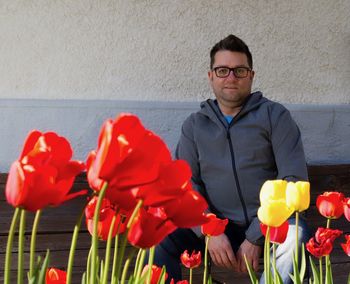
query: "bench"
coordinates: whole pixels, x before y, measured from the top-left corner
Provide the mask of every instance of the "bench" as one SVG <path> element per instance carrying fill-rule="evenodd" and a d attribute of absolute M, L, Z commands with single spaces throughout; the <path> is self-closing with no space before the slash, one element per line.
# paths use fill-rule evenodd
<path fill-rule="evenodd" d="M 37 240 L 37 253 L 43 255 L 45 254 L 47 248 L 49 248 L 51 253 L 51 259 L 50 266 L 65 269 L 67 262 L 73 228 L 79 213 L 83 209 L 85 198 L 79 197 L 64 204 L 56 208 L 49 208 L 44 210 L 40 222 Z M 317 211 L 315 204 L 316 197 L 325 191 L 338 191 L 343 192 L 346 196 L 350 196 L 350 164 L 342 165 L 309 165 L 308 168 L 311 185 L 311 205 L 307 212 L 308 220 L 310 227 L 314 231 L 320 226 L 325 226 L 325 220 Z M 14 210 L 6 201 L 4 192 L 7 176 L 6 174 L 0 174 L 0 267 L 4 267 L 6 243 L 8 231 Z M 336 243 L 333 251 L 331 257 L 334 279 L 334 283 L 346 283 L 347 277 L 350 270 L 350 258 L 342 250 L 339 243 L 345 241 L 341 237 Z M 83 223 L 81 232 L 79 236 L 73 271 L 73 283 L 80 283 L 81 276 L 85 268 L 88 251 L 90 247 L 90 236 Z M 248 277 L 237 275 L 214 266 L 213 265 L 212 270 L 213 277 L 221 283 L 250 283 Z M 26 234 L 25 251 L 25 260 L 28 260 L 29 252 L 30 229 L 32 225 L 34 214 L 28 212 L 27 221 L 28 230 Z M 343 217 L 338 220 L 332 221 L 332 227 L 343 230 L 346 233 L 350 233 L 350 223 Z M 74 185 L 74 190 L 79 190 L 84 188 L 88 188 L 85 175 L 81 175 L 76 178 Z M 202 278 L 200 269 L 194 271 L 194 283 L 201 283 Z M 16 272 L 15 270 L 17 258 L 15 254 L 13 254 L 13 276 Z M 0 273 L 0 281 L 3 281 L 3 273 Z M 12 251 L 17 251 L 15 243 Z M 28 262 L 24 264 L 28 269 Z M 186 275 L 189 272 L 184 271 Z"/>

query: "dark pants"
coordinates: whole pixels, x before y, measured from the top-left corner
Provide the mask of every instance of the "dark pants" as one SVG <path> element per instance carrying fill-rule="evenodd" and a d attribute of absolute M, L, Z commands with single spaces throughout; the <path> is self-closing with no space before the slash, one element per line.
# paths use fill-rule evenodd
<path fill-rule="evenodd" d="M 167 282 L 168 284 L 172 278 L 176 281 L 182 280 L 180 256 L 186 249 L 190 255 L 195 250 L 196 252 L 201 251 L 203 261 L 204 259 L 204 255 L 205 243 L 204 238 L 200 238 L 190 229 L 179 228 L 171 234 L 166 237 L 155 249 L 155 254 L 154 263 L 161 267 L 165 264 L 168 275 Z M 240 244 L 245 240 L 245 235 L 246 227 L 239 226 L 229 222 L 226 228 L 225 233 L 229 239 L 234 252 L 238 251 Z"/>
<path fill-rule="evenodd" d="M 204 251 L 205 247 L 204 238 L 200 238 L 190 229 L 178 229 L 168 236 L 156 247 L 154 263 L 161 267 L 165 264 L 168 275 L 166 283 L 170 283 L 170 279 L 174 278 L 175 282 L 181 280 L 181 271 L 180 256 L 186 249 L 190 255 L 193 250 L 202 252 L 202 260 L 204 257 Z M 294 218 L 289 218 L 289 229 L 286 241 L 277 247 L 276 254 L 277 255 L 276 264 L 277 268 L 280 273 L 284 283 L 287 284 L 292 283 L 289 274 L 293 272 L 293 260 L 292 256 L 295 249 L 295 233 L 296 227 Z M 236 253 L 245 238 L 246 227 L 236 225 L 231 222 L 230 221 L 226 227 L 225 233 L 229 239 L 234 252 Z M 309 240 L 310 234 L 305 220 L 299 219 L 299 235 L 298 233 L 299 253 L 301 243 L 305 243 Z M 262 276 L 259 283 L 264 283 L 264 277 Z"/>

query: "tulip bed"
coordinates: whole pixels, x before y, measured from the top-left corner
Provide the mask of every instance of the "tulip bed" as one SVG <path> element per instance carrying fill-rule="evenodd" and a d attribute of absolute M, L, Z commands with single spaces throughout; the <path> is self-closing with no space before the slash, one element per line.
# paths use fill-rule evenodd
<path fill-rule="evenodd" d="M 84 214 L 86 222 L 80 230 L 78 241 L 75 246 L 75 260 L 68 267 L 67 275 L 73 278 L 71 283 L 80 283 L 83 272 L 92 279 L 83 283 L 95 283 L 95 277 L 104 277 L 103 267 L 108 267 L 108 259 L 112 236 L 118 231 L 126 232 L 125 237 L 120 244 L 127 243 L 139 248 L 150 248 L 160 242 L 163 237 L 178 227 L 189 227 L 201 224 L 209 228 L 201 230 L 208 236 L 216 234 L 207 224 L 211 218 L 202 214 L 207 206 L 203 198 L 191 188 L 189 181 L 191 174 L 187 165 L 182 161 L 173 161 L 163 142 L 143 127 L 135 117 L 124 116 L 114 121 L 110 120 L 105 123 L 100 134 L 97 151 L 90 151 L 85 165 L 79 161 L 69 161 L 71 154 L 68 143 L 54 133 L 42 133 L 36 130 L 29 135 L 19 158 L 11 167 L 9 178 L 4 175 L 0 176 L 1 201 L 0 208 L 1 219 L 0 265 L 5 268 L 5 283 L 15 283 L 6 279 L 13 278 L 17 279 L 28 278 L 23 274 L 29 272 L 29 278 L 36 280 L 45 277 L 59 278 L 59 270 L 51 271 L 46 269 L 45 260 L 50 260 L 49 267 L 65 270 L 71 245 L 72 231 L 80 214 Z M 316 197 L 325 191 L 340 191 L 346 196 L 350 195 L 349 165 L 328 167 L 324 166 L 309 167 L 312 188 L 311 205 L 308 211 L 309 222 L 312 228 L 325 227 L 325 221 L 315 208 Z M 345 255 L 338 244 L 332 242 L 333 254 L 331 258 L 334 277 L 334 283 L 346 283 L 350 268 L 349 257 Z M 332 220 L 332 228 L 341 229 L 347 236 L 350 231 L 348 222 L 343 219 Z M 151 276 L 150 272 L 141 273 L 142 267 L 137 261 L 134 273 L 135 283 L 144 283 L 136 279 Z M 192 268 L 194 283 L 200 283 L 203 271 Z M 94 189 L 100 198 L 90 196 L 88 206 L 86 197 L 88 187 Z M 191 255 L 184 256 L 183 262 L 194 268 L 200 264 L 196 261 L 191 264 Z M 271 221 L 269 211 L 260 211 L 259 216 L 260 220 Z M 128 245 L 125 254 L 122 249 L 117 255 L 125 256 L 136 249 Z M 220 279 L 220 273 L 213 267 L 212 275 L 214 279 Z M 19 227 L 10 228 L 11 219 L 19 221 Z M 106 255 L 99 273 L 99 255 Z M 121 271 L 116 273 L 125 280 L 124 269 L 117 263 Z M 37 256 L 41 256 L 46 259 L 37 265 Z M 147 151 L 143 147 L 135 148 L 139 144 L 148 144 Z M 101 222 L 97 222 L 96 212 L 100 212 Z M 130 261 L 130 271 L 135 261 L 129 259 L 124 266 Z M 110 241 L 98 244 L 97 238 Z M 19 256 L 18 266 L 22 268 L 16 271 L 17 256 Z M 30 239 L 37 240 L 32 249 Z M 32 228 L 37 238 L 30 237 Z M 13 207 L 25 208 L 26 212 L 21 209 L 14 211 Z M 86 167 L 88 175 L 80 174 Z M 91 259 L 96 260 L 97 265 L 91 265 Z M 307 206 L 296 210 L 304 211 L 308 206 L 308 201 Z M 108 229 L 103 229 L 103 224 L 108 224 Z M 317 237 L 324 238 L 322 231 Z M 7 241 L 7 252 L 5 257 L 5 245 Z M 130 128 L 137 128 L 131 134 Z M 19 238 L 12 234 L 19 232 Z M 39 272 L 35 267 L 43 267 Z M 320 211 L 324 216 L 329 213 Z M 4 188 L 7 179 L 6 194 Z M 191 210 L 191 216 L 185 213 Z M 115 141 L 110 137 L 118 137 Z M 312 247 L 309 251 L 316 252 Z M 39 223 L 37 230 L 33 229 Z M 205 274 L 203 284 L 207 279 Z M 328 206 L 321 206 L 326 210 Z"/>
<path fill-rule="evenodd" d="M 64 269 L 69 252 L 72 229 L 76 221 L 76 216 L 83 206 L 85 201 L 83 197 L 80 197 L 71 201 L 56 208 L 49 208 L 43 213 L 38 233 L 38 241 L 37 248 L 38 252 L 44 254 L 48 246 L 51 251 L 51 262 L 53 266 Z M 317 195 L 329 189 L 340 191 L 349 197 L 350 193 L 350 165 L 326 165 L 322 166 L 308 166 L 311 184 L 311 206 L 307 212 L 309 224 L 314 231 L 320 226 L 324 226 L 324 219 L 318 212 L 315 204 Z M 7 235 L 13 212 L 13 208 L 5 201 L 4 189 L 7 177 L 7 174 L 3 173 L 0 176 L 0 212 L 0 266 L 4 268 L 4 257 Z M 335 240 L 335 246 L 331 255 L 334 283 L 346 283 L 347 273 L 350 269 L 350 258 L 346 256 L 340 246 L 341 240 Z M 73 283 L 80 283 L 81 273 L 85 270 L 86 260 L 86 256 L 91 243 L 90 235 L 84 227 L 78 241 L 75 264 L 73 274 Z M 249 278 L 236 275 L 223 269 L 213 266 L 212 273 L 214 279 L 227 283 L 250 283 Z M 350 224 L 344 217 L 333 221 L 333 227 L 343 230 L 345 234 L 350 232 Z M 73 185 L 73 190 L 78 191 L 88 187 L 85 174 L 78 176 Z M 203 269 L 194 269 L 193 274 L 194 283 L 201 283 Z M 30 234 L 30 224 L 32 223 L 34 214 L 28 214 L 28 234 Z M 184 268 L 184 274 L 186 278 L 190 271 Z M 0 282 L 3 282 L 3 274 L 0 274 Z M 27 254 L 30 248 L 26 246 L 25 251 Z M 13 278 L 15 276 L 15 262 L 14 264 Z M 29 263 L 25 263 L 27 269 Z"/>

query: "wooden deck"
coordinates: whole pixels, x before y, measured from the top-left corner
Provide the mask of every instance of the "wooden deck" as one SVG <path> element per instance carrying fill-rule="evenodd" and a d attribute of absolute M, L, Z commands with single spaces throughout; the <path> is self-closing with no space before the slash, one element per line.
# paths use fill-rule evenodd
<path fill-rule="evenodd" d="M 65 269 L 67 263 L 72 231 L 78 215 L 83 209 L 85 197 L 81 197 L 70 201 L 57 208 L 44 209 L 39 226 L 37 250 L 38 254 L 44 255 L 48 247 L 51 253 L 51 261 L 50 266 Z M 311 206 L 307 213 L 310 226 L 314 231 L 320 226 L 325 226 L 325 219 L 319 215 L 315 206 L 315 200 L 318 195 L 325 191 L 338 191 L 343 192 L 346 196 L 350 196 L 350 165 L 324 165 L 322 166 L 309 166 L 309 173 L 311 185 Z M 4 268 L 5 251 L 8 231 L 14 210 L 6 202 L 4 191 L 7 175 L 5 174 L 0 174 L 0 267 Z M 339 243 L 345 241 L 342 237 L 336 243 L 334 250 L 331 256 L 332 265 L 334 277 L 334 283 L 339 284 L 346 283 L 347 277 L 350 271 L 350 258 L 342 250 Z M 82 274 L 85 269 L 87 254 L 90 247 L 90 236 L 83 223 L 81 232 L 79 237 L 74 266 L 73 279 L 73 283 L 80 283 L 80 279 Z M 250 283 L 248 277 L 239 275 L 214 267 L 213 266 L 214 278 L 222 283 Z M 350 231 L 350 223 L 343 217 L 338 220 L 332 221 L 332 227 L 340 229 L 349 235 Z M 25 249 L 26 253 L 28 254 L 29 250 L 30 229 L 32 225 L 34 214 L 28 212 L 27 224 L 28 232 L 26 236 Z M 84 175 L 80 175 L 76 180 L 74 186 L 74 190 L 78 190 L 84 188 L 89 188 Z M 202 280 L 200 270 L 194 270 L 194 283 L 201 283 Z M 12 262 L 15 269 L 17 259 L 14 253 Z M 3 271 L 0 272 L 0 281 L 3 281 Z M 15 253 L 17 249 L 15 244 L 13 250 Z M 27 254 L 24 259 L 27 260 L 29 256 Z M 28 268 L 28 262 L 24 263 Z M 12 270 L 15 276 L 16 271 Z"/>

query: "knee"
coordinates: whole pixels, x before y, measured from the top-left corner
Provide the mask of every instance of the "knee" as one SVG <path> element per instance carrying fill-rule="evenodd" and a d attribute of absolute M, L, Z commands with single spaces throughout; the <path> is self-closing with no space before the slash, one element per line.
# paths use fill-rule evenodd
<path fill-rule="evenodd" d="M 290 222 L 289 230 L 287 239 L 289 239 L 289 241 L 293 240 L 295 241 L 297 231 L 298 229 L 298 242 L 300 246 L 302 242 L 303 243 L 305 244 L 310 238 L 311 236 L 310 230 L 305 220 L 304 219 L 300 219 L 299 221 L 298 228 L 297 228 L 295 223 L 295 219 L 291 219 Z"/>

